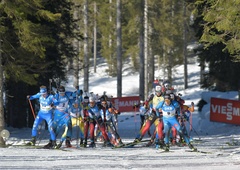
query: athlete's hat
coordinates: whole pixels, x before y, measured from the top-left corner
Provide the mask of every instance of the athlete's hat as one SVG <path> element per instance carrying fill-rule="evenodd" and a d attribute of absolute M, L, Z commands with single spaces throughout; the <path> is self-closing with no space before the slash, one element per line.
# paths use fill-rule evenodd
<path fill-rule="evenodd" d="M 43 94 L 47 93 L 47 89 L 46 86 L 41 86 L 40 89 L 40 93 Z"/>

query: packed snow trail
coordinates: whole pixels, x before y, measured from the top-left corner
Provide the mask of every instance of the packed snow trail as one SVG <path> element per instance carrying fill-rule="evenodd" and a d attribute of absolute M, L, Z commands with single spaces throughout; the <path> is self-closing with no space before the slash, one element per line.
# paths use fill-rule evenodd
<path fill-rule="evenodd" d="M 156 150 L 154 146 L 150 147 L 138 147 L 113 149 L 108 147 L 102 147 L 98 141 L 97 148 L 66 148 L 67 152 L 60 150 L 36 149 L 17 148 L 19 147 L 0 148 L 0 168 L 3 169 L 134 169 L 132 170 L 146 169 L 192 169 L 196 170 L 201 169 L 214 169 L 218 170 L 223 169 L 239 169 L 240 163 L 240 147 L 237 142 L 240 137 L 240 135 L 217 134 L 209 135 L 204 135 L 200 134 L 201 140 L 192 132 L 193 138 L 197 140 L 193 143 L 198 150 L 208 152 L 208 153 L 185 152 L 190 149 L 186 147 L 170 146 L 170 152 L 160 153 L 160 150 Z M 119 116 L 119 133 L 122 138 L 124 143 L 132 142 L 135 137 L 135 122 L 139 127 L 139 119 L 136 123 L 133 117 L 132 119 L 130 113 L 124 114 L 124 113 Z M 9 129 L 11 136 L 8 142 L 16 145 L 30 140 L 31 130 L 29 127 L 24 129 Z M 49 136 L 46 131 L 46 136 L 41 140 L 40 145 L 45 145 L 48 141 L 47 137 Z M 75 140 L 71 143 L 75 146 Z M 148 135 L 143 139 L 148 138 Z M 234 125 L 233 128 L 237 128 Z M 121 122 L 120 120 L 125 120 Z"/>

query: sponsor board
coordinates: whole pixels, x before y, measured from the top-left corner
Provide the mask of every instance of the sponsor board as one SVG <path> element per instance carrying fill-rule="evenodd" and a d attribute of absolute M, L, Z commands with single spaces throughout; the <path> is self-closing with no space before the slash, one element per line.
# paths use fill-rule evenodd
<path fill-rule="evenodd" d="M 210 111 L 210 121 L 227 123 L 232 124 L 240 125 L 240 101 L 235 100 L 231 100 L 216 98 L 211 98 Z"/>
<path fill-rule="evenodd" d="M 111 102 L 112 102 L 115 108 L 120 112 L 133 112 L 134 110 L 134 105 L 139 105 L 140 99 L 140 97 L 138 96 L 130 96 L 126 97 L 122 97 L 112 98 Z"/>

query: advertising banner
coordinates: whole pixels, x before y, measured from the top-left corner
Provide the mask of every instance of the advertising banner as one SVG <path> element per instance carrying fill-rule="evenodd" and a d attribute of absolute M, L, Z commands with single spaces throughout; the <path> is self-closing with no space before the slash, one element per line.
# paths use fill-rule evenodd
<path fill-rule="evenodd" d="M 122 97 L 112 98 L 112 100 L 111 100 L 116 109 L 120 112 L 134 112 L 134 108 L 133 108 L 135 104 L 138 105 L 140 101 L 140 97 L 138 96 L 129 96 L 127 97 Z"/>
<path fill-rule="evenodd" d="M 216 98 L 211 98 L 210 111 L 210 121 L 227 123 L 232 124 L 240 125 L 240 101 L 235 100 L 231 100 Z"/>

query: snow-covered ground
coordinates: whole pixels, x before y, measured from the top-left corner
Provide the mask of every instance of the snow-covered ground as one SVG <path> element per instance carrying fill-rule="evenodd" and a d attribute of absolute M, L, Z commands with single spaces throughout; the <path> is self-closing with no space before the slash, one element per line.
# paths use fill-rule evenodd
<path fill-rule="evenodd" d="M 198 63 L 192 63 L 188 65 L 189 83 L 189 88 L 183 91 L 183 66 L 174 67 L 174 81 L 173 85 L 182 95 L 188 105 L 193 101 L 196 105 L 201 98 L 208 102 L 203 108 L 202 112 L 198 112 L 197 106 L 193 116 L 193 131 L 190 133 L 194 140 L 194 145 L 198 150 L 210 153 L 202 153 L 186 152 L 189 147 L 182 147 L 172 146 L 169 153 L 161 153 L 153 147 L 144 147 L 124 148 L 114 149 L 101 147 L 101 142 L 98 143 L 97 148 L 72 148 L 65 151 L 59 150 L 29 149 L 17 147 L 0 148 L 0 168 L 3 169 L 132 169 L 136 170 L 141 169 L 196 169 L 218 170 L 225 169 L 239 169 L 240 165 L 240 127 L 235 125 L 212 122 L 209 121 L 210 108 L 209 103 L 211 97 L 216 97 L 237 100 L 237 92 L 220 93 L 218 92 L 211 92 L 201 89 L 199 85 L 199 70 Z M 116 96 L 116 78 L 111 78 L 104 72 L 106 68 L 104 64 L 98 66 L 96 74 L 90 72 L 90 91 L 101 94 L 105 91 L 110 95 Z M 118 131 L 124 143 L 133 141 L 140 126 L 139 114 L 134 112 L 122 113 L 119 117 Z M 123 82 L 123 96 L 137 95 L 139 86 L 139 75 L 124 71 Z M 7 141 L 7 143 L 17 145 L 29 140 L 31 136 L 31 128 L 17 129 L 7 127 L 11 134 L 10 138 Z M 39 145 L 47 144 L 49 135 L 47 131 L 42 128 L 39 136 L 41 137 Z M 73 90 L 73 85 L 71 82 L 72 77 L 70 75 L 69 80 L 70 80 L 66 87 Z M 76 145 L 76 141 L 72 141 L 72 145 Z M 74 127 L 73 135 L 76 135 Z M 125 68 L 129 65 L 124 65 Z M 148 138 L 147 134 L 145 137 Z"/>

